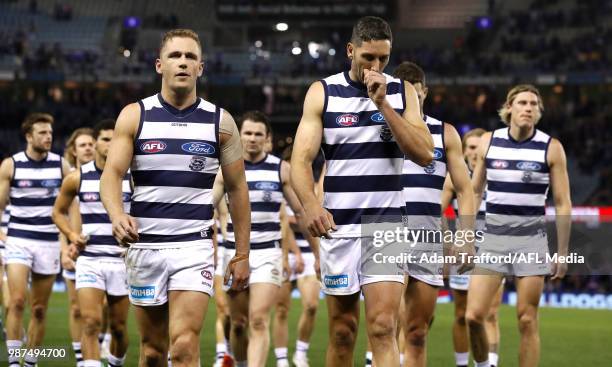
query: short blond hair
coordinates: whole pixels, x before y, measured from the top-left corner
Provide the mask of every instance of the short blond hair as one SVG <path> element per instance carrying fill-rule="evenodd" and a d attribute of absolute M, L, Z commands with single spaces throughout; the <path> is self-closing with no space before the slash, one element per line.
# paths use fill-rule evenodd
<path fill-rule="evenodd" d="M 467 140 L 471 137 L 480 137 L 487 132 L 486 131 L 486 130 L 482 128 L 476 128 L 471 130 L 466 133 L 465 134 L 462 139 L 462 148 L 464 152 L 466 147 L 467 143 Z"/>
<path fill-rule="evenodd" d="M 521 84 L 517 85 L 510 90 L 507 95 L 506 100 L 498 112 L 499 116 L 504 123 L 509 126 L 510 125 L 511 117 L 510 107 L 513 102 L 514 98 L 520 93 L 525 92 L 529 92 L 533 93 L 537 96 L 540 113 L 544 112 L 544 108 L 541 95 L 538 89 L 534 85 L 528 84 Z"/>
<path fill-rule="evenodd" d="M 159 50 L 160 54 L 163 48 L 167 42 L 171 39 L 176 37 L 183 38 L 190 38 L 194 40 L 197 44 L 200 50 L 200 53 L 202 53 L 202 49 L 200 40 L 198 34 L 194 31 L 190 29 L 173 29 L 166 32 L 163 36 L 161 41 Z"/>

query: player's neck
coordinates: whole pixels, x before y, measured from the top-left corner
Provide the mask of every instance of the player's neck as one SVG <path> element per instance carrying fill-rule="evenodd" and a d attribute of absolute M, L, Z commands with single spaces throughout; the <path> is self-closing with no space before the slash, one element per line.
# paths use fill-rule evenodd
<path fill-rule="evenodd" d="M 28 145 L 25 152 L 28 157 L 29 158 L 36 161 L 40 161 L 46 158 L 48 153 L 49 152 L 43 152 L 36 150 L 30 145 Z"/>
<path fill-rule="evenodd" d="M 520 127 L 513 124 L 512 126 L 511 124 L 509 131 L 509 135 L 516 141 L 520 142 L 528 139 L 532 137 L 535 129 L 535 126 L 532 125 L 528 126 Z"/>
<path fill-rule="evenodd" d="M 193 105 L 197 99 L 196 90 L 195 88 L 187 94 L 179 93 L 169 88 L 164 88 L 162 84 L 162 88 L 160 93 L 162 97 L 165 102 L 178 110 L 181 110 Z"/>
<path fill-rule="evenodd" d="M 106 158 L 98 154 L 96 154 L 95 161 L 94 163 L 97 169 L 101 171 L 103 171 L 106 162 Z"/>
<path fill-rule="evenodd" d="M 244 152 L 243 154 L 243 158 L 244 160 L 252 163 L 256 163 L 264 159 L 266 155 L 266 152 L 262 150 L 262 151 L 256 154 L 251 154 L 247 152 Z"/>

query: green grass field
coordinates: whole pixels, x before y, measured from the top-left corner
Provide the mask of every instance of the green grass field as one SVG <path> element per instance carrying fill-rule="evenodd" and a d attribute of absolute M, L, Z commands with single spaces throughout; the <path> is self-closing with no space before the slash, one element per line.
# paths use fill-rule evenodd
<path fill-rule="evenodd" d="M 541 328 L 542 350 L 541 366 L 567 367 L 572 366 L 612 366 L 612 312 L 605 311 L 543 308 L 541 312 Z M 454 362 L 451 337 L 452 304 L 442 304 L 437 307 L 436 318 L 429 338 L 428 351 L 429 366 L 454 366 Z M 50 302 L 45 346 L 62 346 L 70 349 L 67 316 L 67 295 L 63 293 L 54 293 Z M 518 333 L 514 308 L 503 306 L 500 312 L 501 341 L 500 366 L 517 366 L 518 342 Z M 312 366 L 323 366 L 327 340 L 327 318 L 324 301 L 322 300 L 309 354 Z M 212 366 L 214 355 L 214 304 L 210 306 L 201 340 L 202 366 Z M 126 366 L 136 366 L 138 354 L 138 337 L 133 313 L 129 318 L 130 344 Z M 299 301 L 294 300 L 290 316 L 290 355 L 292 355 L 295 344 L 296 326 L 300 308 Z M 363 366 L 365 347 L 365 338 L 362 311 L 362 322 L 357 346 L 355 366 Z M 75 365 L 70 351 L 70 360 L 38 363 L 40 367 L 63 367 Z M 275 366 L 272 349 L 269 354 L 268 366 Z M 7 363 L 0 360 L 0 365 Z"/>

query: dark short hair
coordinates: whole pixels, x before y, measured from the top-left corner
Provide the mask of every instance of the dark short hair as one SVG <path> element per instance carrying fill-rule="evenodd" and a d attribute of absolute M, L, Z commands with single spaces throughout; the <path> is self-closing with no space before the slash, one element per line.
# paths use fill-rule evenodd
<path fill-rule="evenodd" d="M 35 113 L 31 113 L 27 115 L 21 125 L 21 131 L 24 136 L 32 132 L 33 125 L 37 123 L 47 123 L 52 124 L 54 123 L 54 119 L 52 115 L 47 113 L 41 113 L 37 112 Z"/>
<path fill-rule="evenodd" d="M 403 62 L 394 70 L 393 75 L 395 77 L 411 83 L 412 84 L 421 83 L 424 87 L 426 84 L 426 79 L 425 74 L 422 68 L 415 63 L 408 61 Z"/>
<path fill-rule="evenodd" d="M 266 128 L 266 136 L 271 134 L 272 130 L 269 117 L 261 111 L 255 110 L 245 112 L 240 118 L 239 121 L 239 128 L 241 132 L 244 121 L 249 120 L 259 123 L 263 123 Z"/>
<path fill-rule="evenodd" d="M 392 32 L 388 23 L 382 18 L 371 16 L 366 16 L 359 19 L 352 29 L 351 42 L 357 46 L 360 46 L 364 42 L 375 40 L 388 40 L 392 43 Z"/>
<path fill-rule="evenodd" d="M 96 141 L 99 136 L 101 131 L 106 130 L 114 130 L 115 126 L 115 120 L 111 119 L 104 119 L 97 123 L 94 127 L 93 137 Z"/>

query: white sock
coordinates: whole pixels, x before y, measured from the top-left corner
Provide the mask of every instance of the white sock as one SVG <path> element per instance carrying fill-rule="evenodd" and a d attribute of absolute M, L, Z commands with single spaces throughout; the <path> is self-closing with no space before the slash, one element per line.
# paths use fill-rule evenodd
<path fill-rule="evenodd" d="M 24 343 L 20 340 L 7 340 L 6 343 L 7 351 L 9 358 L 8 356 L 8 361 L 9 365 L 16 363 L 18 366 L 20 358 L 14 356 L 18 353 L 8 353 L 8 351 L 20 349 Z"/>
<path fill-rule="evenodd" d="M 102 362 L 97 360 L 85 360 L 84 363 L 84 367 L 103 367 Z"/>
<path fill-rule="evenodd" d="M 224 343 L 217 343 L 216 346 L 216 359 L 223 359 L 227 351 L 227 345 Z"/>
<path fill-rule="evenodd" d="M 170 352 L 168 352 L 168 364 L 167 362 L 168 367 L 172 367 L 172 362 Z"/>
<path fill-rule="evenodd" d="M 277 360 L 287 360 L 288 350 L 288 348 L 284 347 L 280 347 L 282 348 L 275 348 L 274 351 L 275 355 Z"/>
<path fill-rule="evenodd" d="M 367 351 L 366 354 L 366 361 L 365 366 L 367 367 L 371 367 L 372 365 L 372 361 L 373 355 L 371 351 Z"/>
<path fill-rule="evenodd" d="M 456 365 L 459 366 L 467 366 L 469 362 L 469 352 L 467 352 L 459 353 L 455 352 L 455 357 Z"/>
<path fill-rule="evenodd" d="M 403 366 L 405 357 L 404 354 L 405 353 L 400 353 L 399 358 L 400 362 L 400 366 Z"/>
<path fill-rule="evenodd" d="M 482 362 L 476 362 L 475 360 L 475 366 L 478 367 L 490 367 L 490 363 L 489 360 L 486 360 Z"/>
<path fill-rule="evenodd" d="M 105 334 L 103 333 L 99 333 L 98 336 L 98 341 L 100 345 L 103 343 L 105 336 Z"/>
<path fill-rule="evenodd" d="M 37 356 L 27 354 L 24 358 L 24 367 L 35 367 L 37 362 Z"/>
<path fill-rule="evenodd" d="M 115 356 L 111 354 L 110 353 L 107 360 L 108 364 L 108 367 L 120 367 L 124 365 L 126 359 L 126 355 L 120 358 Z"/>
<path fill-rule="evenodd" d="M 295 354 L 297 359 L 306 359 L 309 348 L 309 344 L 310 343 L 299 340 L 297 340 L 296 343 L 296 352 Z"/>
<path fill-rule="evenodd" d="M 491 351 L 488 355 L 489 360 L 492 366 L 497 366 L 498 364 L 499 359 L 499 355 L 496 353 L 492 353 Z"/>
<path fill-rule="evenodd" d="M 74 351 L 75 355 L 75 358 L 77 363 L 77 367 L 82 367 L 83 365 L 83 360 L 81 347 L 81 343 L 79 342 L 72 342 L 72 347 Z"/>

